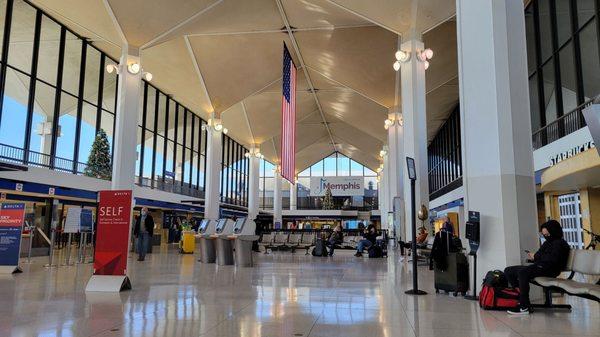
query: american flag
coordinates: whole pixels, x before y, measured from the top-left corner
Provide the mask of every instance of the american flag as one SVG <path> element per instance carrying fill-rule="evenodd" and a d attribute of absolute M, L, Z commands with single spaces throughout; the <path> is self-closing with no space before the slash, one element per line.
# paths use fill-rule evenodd
<path fill-rule="evenodd" d="M 282 104 L 282 125 L 281 148 L 281 176 L 294 185 L 295 169 L 295 149 L 296 145 L 295 141 L 296 117 L 296 68 L 289 52 L 284 43 L 283 58 L 283 71 Z"/>

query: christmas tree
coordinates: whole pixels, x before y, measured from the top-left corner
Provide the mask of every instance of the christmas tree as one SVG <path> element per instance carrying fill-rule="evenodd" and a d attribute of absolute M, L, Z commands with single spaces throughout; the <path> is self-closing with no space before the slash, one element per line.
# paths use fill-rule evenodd
<path fill-rule="evenodd" d="M 322 201 L 322 209 L 325 210 L 330 210 L 334 209 L 334 204 L 331 190 L 328 186 Z"/>
<path fill-rule="evenodd" d="M 110 145 L 106 134 L 104 130 L 100 129 L 97 134 L 95 139 L 87 162 L 87 166 L 83 173 L 86 176 L 107 180 L 111 180 L 112 176 L 112 169 L 110 153 Z"/>

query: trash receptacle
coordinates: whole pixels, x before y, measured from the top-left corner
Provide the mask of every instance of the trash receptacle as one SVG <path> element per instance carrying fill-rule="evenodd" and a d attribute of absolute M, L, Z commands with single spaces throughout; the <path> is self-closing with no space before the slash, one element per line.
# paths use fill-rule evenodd
<path fill-rule="evenodd" d="M 236 237 L 235 244 L 235 265 L 239 267 L 253 267 L 253 253 L 252 248 L 253 242 L 259 239 L 259 236 L 253 235 L 241 235 Z"/>
<path fill-rule="evenodd" d="M 200 261 L 203 263 L 215 263 L 216 259 L 215 248 L 215 241 L 216 239 L 208 235 L 203 235 L 200 240 L 200 250 L 201 256 Z"/>
<path fill-rule="evenodd" d="M 234 265 L 233 254 L 233 239 L 227 236 L 219 236 L 216 243 L 217 264 L 221 266 L 228 265 Z"/>

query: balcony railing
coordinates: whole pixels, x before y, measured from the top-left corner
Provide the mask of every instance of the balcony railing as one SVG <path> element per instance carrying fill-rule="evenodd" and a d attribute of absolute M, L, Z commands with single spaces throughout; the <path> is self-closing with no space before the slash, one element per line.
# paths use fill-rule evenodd
<path fill-rule="evenodd" d="M 574 132 L 586 126 L 585 119 L 583 115 L 583 110 L 592 104 L 595 98 L 589 100 L 538 130 L 533 133 L 532 138 L 534 151 L 561 138 Z"/>
<path fill-rule="evenodd" d="M 51 169 L 58 171 L 71 173 L 81 175 L 87 166 L 87 164 L 79 162 L 76 163 L 72 160 L 55 156 L 53 157 L 47 154 L 34 151 L 31 150 L 27 151 L 21 148 L 5 144 L 0 144 L 0 159 L 10 162 L 26 165 Z"/>

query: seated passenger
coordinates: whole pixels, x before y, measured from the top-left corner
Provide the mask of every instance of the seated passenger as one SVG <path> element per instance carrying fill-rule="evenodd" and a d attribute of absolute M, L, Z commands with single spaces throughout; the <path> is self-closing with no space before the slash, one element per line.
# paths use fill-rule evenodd
<path fill-rule="evenodd" d="M 416 239 L 417 244 L 422 244 L 427 241 L 428 233 L 425 227 L 423 225 L 420 229 Z"/>
<path fill-rule="evenodd" d="M 340 244 L 343 243 L 343 237 L 342 226 L 338 224 L 334 229 L 329 238 L 326 244 L 329 248 L 329 256 L 331 256 L 334 254 L 335 246 L 336 244 Z"/>
<path fill-rule="evenodd" d="M 369 248 L 376 243 L 377 233 L 374 225 L 369 225 L 366 229 L 363 234 L 363 239 L 359 241 L 357 247 L 357 251 L 355 255 L 356 257 L 360 257 L 362 256 L 362 252 L 365 248 L 367 249 Z"/>
<path fill-rule="evenodd" d="M 559 222 L 555 220 L 550 220 L 541 225 L 541 232 L 546 240 L 535 254 L 528 252 L 528 259 L 534 263 L 527 266 L 520 265 L 507 267 L 504 272 L 511 286 L 520 288 L 519 306 L 515 308 L 508 310 L 508 314 L 519 315 L 527 315 L 530 313 L 529 284 L 530 280 L 540 276 L 551 277 L 555 277 L 559 275 L 566 265 L 568 259 L 570 247 L 563 238 L 563 233 L 562 228 Z"/>

